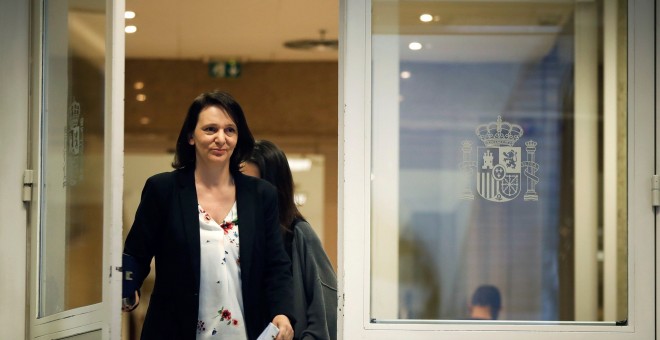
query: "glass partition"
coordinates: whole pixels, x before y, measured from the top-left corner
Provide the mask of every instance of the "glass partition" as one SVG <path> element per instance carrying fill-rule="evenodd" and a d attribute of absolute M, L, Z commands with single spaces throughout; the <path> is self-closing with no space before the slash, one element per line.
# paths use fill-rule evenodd
<path fill-rule="evenodd" d="M 43 104 L 41 134 L 42 151 L 41 170 L 42 176 L 41 189 L 39 248 L 39 318 L 75 308 L 102 302 L 104 150 L 105 62 L 106 21 L 105 0 L 85 1 L 66 1 L 44 1 L 43 70 Z"/>
<path fill-rule="evenodd" d="M 406 1 L 372 0 L 371 271 L 370 319 L 376 323 L 422 320 L 505 320 L 517 322 L 561 322 L 625 324 L 628 318 L 627 179 L 627 40 L 626 1 Z"/>

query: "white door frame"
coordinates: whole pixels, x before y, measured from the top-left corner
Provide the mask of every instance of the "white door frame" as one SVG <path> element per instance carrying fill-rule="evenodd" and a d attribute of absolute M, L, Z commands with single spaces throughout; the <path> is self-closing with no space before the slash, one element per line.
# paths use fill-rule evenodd
<path fill-rule="evenodd" d="M 33 200 L 30 211 L 31 253 L 29 280 L 28 291 L 30 306 L 28 317 L 30 339 L 55 339 L 85 335 L 92 338 L 121 339 L 121 276 L 122 224 L 124 98 L 124 62 L 125 58 L 124 39 L 124 0 L 105 0 L 106 16 L 106 23 L 104 117 L 104 137 L 103 222 L 102 301 L 98 303 L 58 313 L 41 318 L 37 318 L 39 290 L 39 245 L 40 241 L 39 218 L 39 210 L 40 195 L 39 184 L 42 180 L 40 173 L 40 136 L 43 89 L 42 53 L 43 13 L 43 4 L 49 0 L 36 0 L 32 2 L 33 40 L 32 48 L 33 68 L 31 108 L 31 164 L 34 171 Z"/>
<path fill-rule="evenodd" d="M 442 324 L 375 324 L 370 322 L 370 232 L 371 98 L 372 94 L 370 0 L 340 0 L 339 121 L 339 200 L 338 205 L 339 261 L 339 334 L 344 339 L 468 339 L 528 339 L 532 336 L 537 339 L 649 339 L 656 337 L 655 295 L 656 289 L 655 262 L 655 240 L 648 236 L 655 233 L 656 217 L 651 213 L 650 182 L 658 157 L 656 145 L 653 141 L 654 127 L 660 128 L 660 124 L 654 121 L 655 86 L 654 33 L 654 0 L 629 0 L 628 107 L 629 120 L 628 129 L 628 189 L 632 194 L 628 196 L 629 226 L 629 320 L 627 326 L 587 325 L 560 325 L 556 323 L 520 325 L 504 324 L 484 325 L 448 323 Z"/>

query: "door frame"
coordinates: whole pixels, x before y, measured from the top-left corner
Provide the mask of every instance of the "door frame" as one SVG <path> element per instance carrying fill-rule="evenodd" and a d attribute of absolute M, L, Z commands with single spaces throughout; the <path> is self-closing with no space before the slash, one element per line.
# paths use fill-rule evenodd
<path fill-rule="evenodd" d="M 0 247 L 5 255 L 0 261 L 0 297 L 3 307 L 0 311 L 0 339 L 25 339 L 27 332 L 26 320 L 27 310 L 27 246 L 28 242 L 27 215 L 28 205 L 23 202 L 23 180 L 24 172 L 28 165 L 28 123 L 30 78 L 29 73 L 30 29 L 29 2 L 22 0 L 9 0 L 0 2 L 0 45 L 2 49 L 0 61 L 0 116 L 0 153 L 3 157 L 2 166 L 2 183 L 0 187 L 0 215 L 2 219 L 0 226 Z"/>
<path fill-rule="evenodd" d="M 554 339 L 560 334 L 563 339 L 583 339 L 589 336 L 600 339 L 648 339 L 656 336 L 656 298 L 647 296 L 657 294 L 655 270 L 645 270 L 656 266 L 655 241 L 652 237 L 658 216 L 651 213 L 651 200 L 648 192 L 658 157 L 657 142 L 653 141 L 654 127 L 660 128 L 655 119 L 655 56 L 655 43 L 654 0 L 630 0 L 628 7 L 628 110 L 629 114 L 628 133 L 628 190 L 634 194 L 628 196 L 629 231 L 628 248 L 630 253 L 628 266 L 629 278 L 630 319 L 627 326 L 583 325 L 561 325 L 557 322 L 520 325 L 506 324 L 487 325 L 448 323 L 439 324 L 421 323 L 374 324 L 370 322 L 370 227 L 371 101 L 371 0 L 340 0 L 339 97 L 339 200 L 338 204 L 339 270 L 339 311 L 338 330 L 341 338 L 382 339 L 436 339 L 443 337 L 454 339 L 480 339 L 488 335 L 495 339 L 528 339 L 531 333 L 537 339 Z M 643 270 L 639 268 L 639 259 L 650 261 Z"/>
<path fill-rule="evenodd" d="M 104 114 L 104 161 L 103 220 L 102 301 L 98 303 L 57 313 L 38 319 L 39 278 L 40 210 L 41 194 L 40 190 L 41 176 L 41 118 L 44 94 L 43 85 L 43 44 L 42 37 L 45 29 L 43 25 L 44 3 L 50 0 L 32 0 L 31 5 L 32 42 L 31 47 L 32 66 L 29 135 L 30 133 L 29 161 L 34 173 L 34 179 L 31 208 L 28 212 L 29 216 L 28 229 L 30 233 L 28 268 L 29 278 L 27 293 L 29 301 L 28 324 L 28 339 L 57 339 L 99 331 L 103 339 L 121 339 L 121 279 L 122 223 L 124 107 L 124 66 L 125 62 L 124 31 L 124 0 L 105 0 L 106 16 L 106 24 Z"/>

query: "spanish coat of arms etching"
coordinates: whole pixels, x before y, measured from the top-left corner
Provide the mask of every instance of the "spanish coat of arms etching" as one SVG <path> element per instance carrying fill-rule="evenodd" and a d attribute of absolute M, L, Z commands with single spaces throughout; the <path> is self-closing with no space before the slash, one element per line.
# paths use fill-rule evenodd
<path fill-rule="evenodd" d="M 535 159 L 537 143 L 531 140 L 525 142 L 525 160 L 523 160 L 523 149 L 514 145 L 523 135 L 524 131 L 520 125 L 502 121 L 501 115 L 497 117 L 497 121 L 478 126 L 475 132 L 485 146 L 478 146 L 476 161 L 472 159 L 472 142 L 466 141 L 462 142 L 463 159 L 461 166 L 465 182 L 461 199 L 474 199 L 473 191 L 476 187 L 476 192 L 484 199 L 495 202 L 506 202 L 515 199 L 522 191 L 524 186 L 525 192 L 522 198 L 526 201 L 538 201 L 538 195 L 536 185 L 539 181 L 537 174 L 539 166 Z M 471 179 L 474 173 L 476 176 L 476 180 Z"/>

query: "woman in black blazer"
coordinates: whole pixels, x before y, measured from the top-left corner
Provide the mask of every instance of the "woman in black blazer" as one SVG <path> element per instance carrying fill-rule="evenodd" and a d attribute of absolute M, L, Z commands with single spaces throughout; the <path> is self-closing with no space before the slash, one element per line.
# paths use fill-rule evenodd
<path fill-rule="evenodd" d="M 256 339 L 271 321 L 279 330 L 276 340 L 289 340 L 293 338 L 292 297 L 292 278 L 290 261 L 283 247 L 278 225 L 277 191 L 270 183 L 240 174 L 239 166 L 250 154 L 255 142 L 240 106 L 229 94 L 217 91 L 200 95 L 191 105 L 177 141 L 173 172 L 154 175 L 146 181 L 134 222 L 125 242 L 124 253 L 124 270 L 133 276 L 125 275 L 124 297 L 138 296 L 137 291 L 150 270 L 151 259 L 155 258 L 155 282 L 142 333 L 142 339 Z M 130 306 L 124 305 L 125 310 L 133 309 L 137 302 Z"/>

